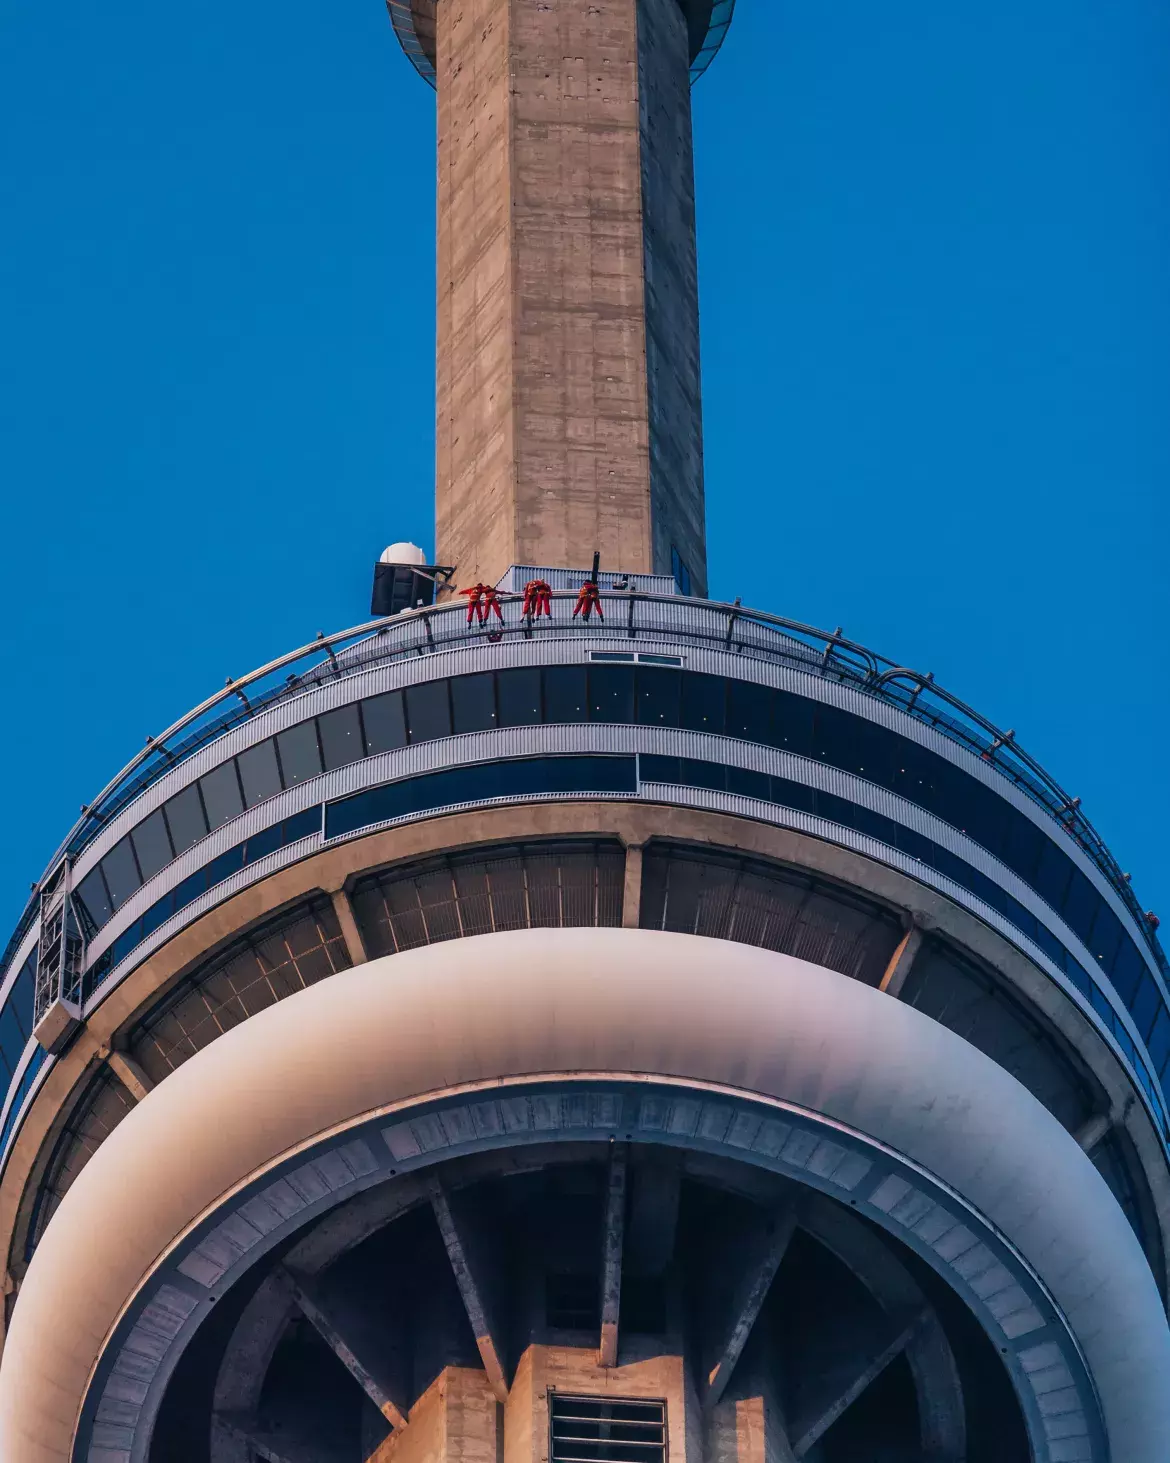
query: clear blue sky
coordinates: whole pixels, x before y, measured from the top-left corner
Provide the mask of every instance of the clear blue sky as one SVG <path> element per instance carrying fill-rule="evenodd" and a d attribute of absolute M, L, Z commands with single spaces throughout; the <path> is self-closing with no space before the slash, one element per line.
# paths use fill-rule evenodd
<path fill-rule="evenodd" d="M 695 92 L 712 593 L 845 631 L 938 679 L 1017 734 L 1085 804 L 1148 905 L 1170 917 L 1166 544 L 1170 517 L 1170 10 L 1163 0 L 742 0 L 726 48 Z M 433 97 L 400 53 L 379 0 L 208 0 L 191 10 L 135 0 L 0 0 L 0 470 L 3 483 L 4 768 L 0 924 L 8 926 L 76 812 L 144 741 L 213 689 L 287 648 L 365 618 L 371 560 L 392 538 L 431 543 L 433 435 Z"/>

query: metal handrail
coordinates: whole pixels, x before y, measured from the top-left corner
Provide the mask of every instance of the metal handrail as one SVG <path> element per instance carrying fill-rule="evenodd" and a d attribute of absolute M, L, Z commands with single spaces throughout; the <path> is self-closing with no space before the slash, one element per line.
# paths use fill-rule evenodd
<path fill-rule="evenodd" d="M 506 621 L 466 624 L 465 604 L 451 600 L 324 635 L 226 684 L 154 738 L 102 789 L 53 855 L 0 962 L 3 970 L 36 916 L 38 890 L 65 856 L 75 857 L 111 818 L 174 766 L 237 725 L 323 679 L 335 679 L 377 660 L 429 654 L 462 643 L 494 639 L 583 633 L 663 636 L 708 642 L 717 648 L 788 660 L 807 672 L 842 682 L 881 699 L 977 754 L 1050 815 L 1093 861 L 1136 919 L 1162 971 L 1168 972 L 1164 953 L 1122 870 L 1079 805 L 1016 741 L 1013 730 L 1006 733 L 926 675 L 898 665 L 844 636 L 839 626 L 832 634 L 802 622 L 733 604 L 644 591 L 601 589 L 602 605 L 612 601 L 627 605 L 625 622 L 569 619 L 534 621 L 519 615 L 521 595 L 499 590 Z M 719 622 L 707 634 L 696 627 L 636 619 L 639 606 L 696 611 Z M 781 632 L 791 643 L 786 647 L 747 637 L 752 629 Z M 575 601 L 576 590 L 553 590 L 553 601 Z M 300 671 L 274 683 L 277 673 L 307 661 Z"/>

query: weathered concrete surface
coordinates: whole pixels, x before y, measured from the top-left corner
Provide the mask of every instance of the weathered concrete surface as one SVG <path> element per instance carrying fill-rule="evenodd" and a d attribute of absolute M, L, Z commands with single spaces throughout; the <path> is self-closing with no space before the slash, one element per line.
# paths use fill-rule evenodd
<path fill-rule="evenodd" d="M 512 562 L 572 566 L 597 549 L 611 568 L 670 573 L 672 546 L 687 564 L 695 592 L 706 592 L 692 153 L 686 22 L 676 0 L 612 0 L 552 5 L 534 0 L 453 0 L 437 8 L 438 141 L 437 556 L 457 567 L 460 584 L 496 580 Z"/>

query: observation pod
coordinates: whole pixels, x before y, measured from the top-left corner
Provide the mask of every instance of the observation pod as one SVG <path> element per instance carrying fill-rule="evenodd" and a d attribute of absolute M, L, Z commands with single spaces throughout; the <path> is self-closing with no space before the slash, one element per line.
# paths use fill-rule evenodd
<path fill-rule="evenodd" d="M 390 0 L 398 37 L 437 90 L 440 177 L 436 552 L 394 542 L 374 568 L 375 619 L 307 645 L 228 685 L 154 739 L 88 806 L 47 867 L 0 961 L 0 1240 L 6 1264 L 0 1434 L 3 1463 L 690 1463 L 1162 1463 L 1170 1430 L 1170 1345 L 1166 1323 L 1170 1038 L 1167 964 L 1152 922 L 1081 808 L 1015 740 L 934 682 L 843 636 L 707 597 L 689 82 L 722 41 L 732 7 L 723 0 Z"/>

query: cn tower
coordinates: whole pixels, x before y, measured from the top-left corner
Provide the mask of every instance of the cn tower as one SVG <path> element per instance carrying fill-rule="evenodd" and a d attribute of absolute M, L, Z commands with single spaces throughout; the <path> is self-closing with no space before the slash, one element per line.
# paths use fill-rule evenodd
<path fill-rule="evenodd" d="M 4 1258 L 0 1460 L 18 1463 L 1165 1463 L 1170 1446 L 1167 1230 L 1170 1223 L 1170 972 L 1152 919 L 1082 809 L 1018 741 L 933 680 L 842 635 L 708 596 L 690 91 L 729 33 L 734 0 L 388 0 L 392 25 L 411 63 L 436 90 L 438 127 L 436 529 L 433 550 L 394 542 L 373 565 L 372 617 L 229 682 L 143 748 L 90 802 L 42 874 L 0 961 L 0 1245 Z"/>

